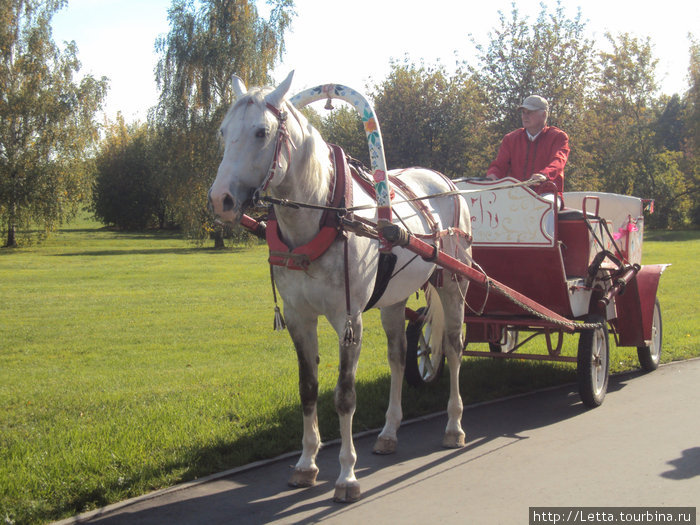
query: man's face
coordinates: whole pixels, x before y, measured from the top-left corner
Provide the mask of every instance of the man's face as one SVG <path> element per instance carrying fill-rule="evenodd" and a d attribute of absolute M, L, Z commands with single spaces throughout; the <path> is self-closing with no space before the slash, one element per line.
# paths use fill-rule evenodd
<path fill-rule="evenodd" d="M 525 108 L 521 108 L 521 115 L 523 127 L 529 130 L 534 129 L 541 129 L 544 127 L 546 120 L 546 110 L 529 110 Z"/>

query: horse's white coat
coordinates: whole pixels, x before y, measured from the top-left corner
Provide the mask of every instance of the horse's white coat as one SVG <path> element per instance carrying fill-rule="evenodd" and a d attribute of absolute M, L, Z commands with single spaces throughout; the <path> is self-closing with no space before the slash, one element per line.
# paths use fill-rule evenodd
<path fill-rule="evenodd" d="M 378 241 L 348 233 L 351 321 L 356 341 L 346 346 L 342 340 L 347 321 L 343 265 L 343 242 L 337 240 L 324 255 L 310 264 L 306 272 L 275 267 L 275 280 L 284 303 L 284 316 L 298 356 L 300 396 L 304 415 L 303 451 L 290 481 L 293 486 L 308 486 L 314 483 L 318 471 L 315 460 L 321 442 L 317 424 L 318 362 L 317 318 L 323 314 L 339 335 L 339 375 L 335 393 L 335 402 L 339 417 L 342 443 L 340 453 L 341 472 L 336 482 L 335 500 L 354 501 L 360 497 L 359 485 L 354 473 L 356 458 L 352 437 L 352 420 L 355 409 L 355 377 L 362 340 L 362 312 L 371 295 L 377 271 Z M 224 221 L 235 223 L 264 179 L 272 161 L 279 121 L 266 106 L 266 102 L 288 113 L 287 126 L 293 148 L 282 147 L 278 168 L 268 188 L 270 196 L 319 205 L 326 204 L 333 169 L 328 147 L 319 134 L 285 98 L 292 80 L 292 73 L 277 89 L 257 88 L 247 92 L 240 79 L 233 79 L 238 97 L 220 127 L 226 151 L 210 191 L 212 209 Z M 402 418 L 401 394 L 406 348 L 404 310 L 407 298 L 427 281 L 436 267 L 406 250 L 397 247 L 394 251 L 398 258 L 395 271 L 408 265 L 391 280 L 380 302 L 382 323 L 387 335 L 391 380 L 391 390 L 385 425 L 374 449 L 379 453 L 393 453 L 397 442 L 397 431 Z M 445 326 L 444 345 L 449 364 L 451 385 L 444 445 L 454 447 L 464 445 L 464 433 L 461 427 L 462 404 L 458 380 L 462 346 L 463 300 L 467 281 L 453 279 L 446 273 L 443 287 L 438 290 L 444 312 Z M 290 248 L 310 242 L 319 230 L 320 210 L 274 207 L 280 230 Z M 470 219 L 466 202 L 461 200 L 459 224 L 453 225 L 454 197 L 425 200 L 442 228 L 454 226 L 470 233 Z M 409 169 L 400 176 L 418 196 L 439 193 L 449 190 L 445 180 L 429 170 Z M 413 233 L 429 233 L 427 224 L 410 204 L 396 205 L 394 212 Z M 444 239 L 443 250 L 465 261 L 470 248 L 462 237 L 451 236 Z M 370 204 L 372 200 L 355 184 L 353 191 L 355 205 Z M 376 209 L 359 213 L 376 221 Z"/>

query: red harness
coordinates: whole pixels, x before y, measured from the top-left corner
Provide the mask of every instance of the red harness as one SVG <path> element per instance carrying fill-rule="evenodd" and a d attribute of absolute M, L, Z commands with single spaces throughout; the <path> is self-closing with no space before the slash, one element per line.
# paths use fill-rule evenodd
<path fill-rule="evenodd" d="M 334 210 L 324 210 L 319 223 L 319 231 L 310 242 L 291 250 L 282 237 L 273 209 L 270 210 L 265 235 L 269 250 L 269 264 L 277 266 L 282 266 L 295 270 L 306 270 L 311 262 L 322 256 L 335 241 L 342 230 L 338 213 Z M 338 145 L 329 144 L 334 168 L 333 188 L 329 195 L 326 206 L 333 208 L 348 208 L 352 206 L 352 180 L 354 179 L 367 194 L 374 195 L 374 188 L 371 181 L 362 177 L 359 172 L 349 168 L 346 157 L 342 149 Z M 455 234 L 470 238 L 469 235 L 454 227 L 440 231 L 439 227 L 426 205 L 421 201 L 398 176 L 390 176 L 391 184 L 399 188 L 409 199 L 414 199 L 417 209 L 425 218 L 431 229 L 431 234 L 413 234 L 418 237 L 435 239 L 439 246 L 444 236 Z M 455 199 L 454 224 L 458 224 L 460 213 L 459 199 Z M 448 178 L 436 172 L 455 190 L 454 183 Z M 394 195 L 392 190 L 392 200 Z"/>
<path fill-rule="evenodd" d="M 328 250 L 340 233 L 340 222 L 338 214 L 332 210 L 324 210 L 319 223 L 320 231 L 310 242 L 301 246 L 291 249 L 284 241 L 279 230 L 278 224 L 272 208 L 267 222 L 266 239 L 269 249 L 269 263 L 273 265 L 282 266 L 295 270 L 306 270 L 312 260 L 316 260 Z M 327 206 L 334 208 L 344 208 L 352 205 L 352 184 L 348 176 L 349 170 L 345 155 L 341 148 L 335 145 L 329 144 L 334 168 L 333 189 L 329 194 Z"/>

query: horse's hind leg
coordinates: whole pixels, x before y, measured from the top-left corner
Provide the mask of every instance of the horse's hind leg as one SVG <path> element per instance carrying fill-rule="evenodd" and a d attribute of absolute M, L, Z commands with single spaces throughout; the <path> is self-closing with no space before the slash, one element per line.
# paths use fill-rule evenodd
<path fill-rule="evenodd" d="M 315 461 L 321 442 L 317 417 L 318 381 L 318 355 L 317 318 L 302 318 L 295 311 L 285 308 L 285 317 L 297 354 L 299 370 L 299 391 L 303 414 L 303 426 L 302 453 L 288 482 L 291 487 L 309 487 L 315 484 L 318 471 Z"/>
<path fill-rule="evenodd" d="M 450 373 L 450 393 L 447 410 L 448 414 L 448 420 L 442 445 L 449 448 L 458 448 L 465 446 L 465 434 L 461 425 L 463 406 L 459 388 L 459 374 L 462 358 L 463 343 L 462 328 L 464 320 L 464 299 L 467 284 L 467 280 L 453 280 L 452 275 L 446 274 L 444 286 L 438 290 L 445 315 L 445 336 L 444 345 Z"/>
<path fill-rule="evenodd" d="M 380 309 L 382 324 L 387 336 L 388 356 L 391 373 L 391 381 L 389 405 L 386 414 L 385 426 L 379 435 L 373 449 L 374 454 L 390 454 L 395 452 L 397 447 L 397 432 L 402 420 L 402 409 L 401 402 L 403 378 L 406 361 L 405 312 L 405 300 L 394 305 Z"/>

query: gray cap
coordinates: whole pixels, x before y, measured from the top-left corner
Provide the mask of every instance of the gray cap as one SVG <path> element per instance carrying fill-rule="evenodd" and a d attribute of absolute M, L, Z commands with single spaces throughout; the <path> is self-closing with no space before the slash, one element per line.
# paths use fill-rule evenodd
<path fill-rule="evenodd" d="M 524 99 L 523 103 L 520 105 L 518 109 L 527 109 L 532 111 L 543 110 L 548 111 L 548 104 L 547 100 L 542 97 L 538 95 L 531 95 Z"/>

